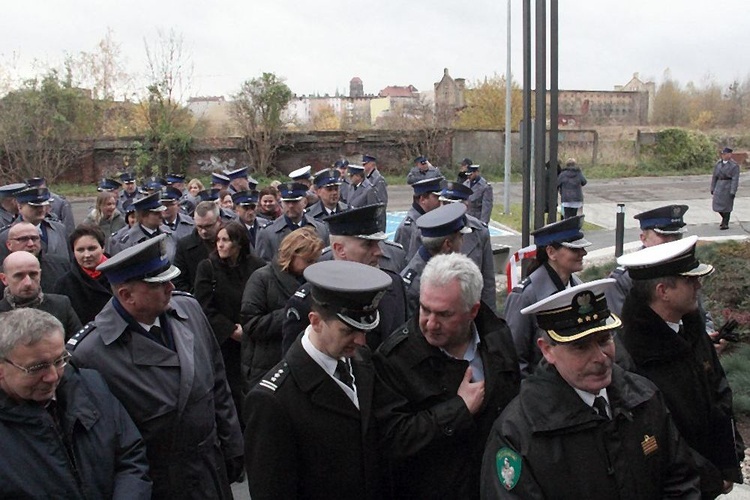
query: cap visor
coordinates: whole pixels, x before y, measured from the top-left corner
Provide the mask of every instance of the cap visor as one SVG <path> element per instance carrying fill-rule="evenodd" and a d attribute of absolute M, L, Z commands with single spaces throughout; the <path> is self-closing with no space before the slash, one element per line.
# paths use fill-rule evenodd
<path fill-rule="evenodd" d="M 593 244 L 587 240 L 583 238 L 581 238 L 581 239 L 570 242 L 562 242 L 561 245 L 572 249 L 579 249 L 587 247 Z"/>
<path fill-rule="evenodd" d="M 356 238 L 370 240 L 383 240 L 387 239 L 387 235 L 384 232 L 380 231 L 375 233 L 369 234 L 365 234 L 355 235 Z"/>
<path fill-rule="evenodd" d="M 149 211 L 156 212 L 160 212 L 166 210 L 167 208 L 168 207 L 162 205 L 157 208 L 149 209 Z"/>
<path fill-rule="evenodd" d="M 465 200 L 457 199 L 453 199 L 442 196 L 439 196 L 439 200 L 440 202 L 444 202 L 455 203 L 464 201 Z"/>
<path fill-rule="evenodd" d="M 290 201 L 294 202 L 295 201 L 299 201 L 303 199 L 304 197 L 305 196 L 300 196 L 298 197 L 282 197 L 281 200 L 284 201 Z"/>
<path fill-rule="evenodd" d="M 659 234 L 668 235 L 675 235 L 684 233 L 688 230 L 685 227 L 674 230 L 665 230 L 654 227 L 655 228 L 651 228 L 653 231 Z"/>
<path fill-rule="evenodd" d="M 714 267 L 709 264 L 700 263 L 697 267 L 691 270 L 681 273 L 680 272 L 680 276 L 693 277 L 701 277 L 706 276 L 710 274 L 714 271 Z"/>
<path fill-rule="evenodd" d="M 27 204 L 31 206 L 47 206 L 51 203 L 49 201 L 45 201 L 43 202 L 28 202 Z"/>
<path fill-rule="evenodd" d="M 139 280 L 148 283 L 162 283 L 170 281 L 181 274 L 181 270 L 173 265 L 169 265 L 171 266 L 165 271 L 156 276 L 150 277 Z"/>

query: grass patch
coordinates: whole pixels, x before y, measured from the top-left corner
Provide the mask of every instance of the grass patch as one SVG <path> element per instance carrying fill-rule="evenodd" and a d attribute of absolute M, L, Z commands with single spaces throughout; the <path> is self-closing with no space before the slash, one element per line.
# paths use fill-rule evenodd
<path fill-rule="evenodd" d="M 85 184 L 63 183 L 53 183 L 51 190 L 56 193 L 66 197 L 95 197 L 97 194 L 97 184 Z"/>
<path fill-rule="evenodd" d="M 520 203 L 512 203 L 510 209 L 510 213 L 506 215 L 504 212 L 504 208 L 502 203 L 494 205 L 492 210 L 491 219 L 507 227 L 519 232 L 522 230 L 522 207 Z M 593 231 L 603 229 L 599 226 L 585 221 L 583 228 L 584 234 L 588 231 Z"/>
<path fill-rule="evenodd" d="M 746 344 L 742 344 L 732 352 L 721 357 L 721 363 L 726 373 L 731 389 L 732 387 L 734 409 L 735 413 L 746 415 L 750 415 L 750 345 Z"/>

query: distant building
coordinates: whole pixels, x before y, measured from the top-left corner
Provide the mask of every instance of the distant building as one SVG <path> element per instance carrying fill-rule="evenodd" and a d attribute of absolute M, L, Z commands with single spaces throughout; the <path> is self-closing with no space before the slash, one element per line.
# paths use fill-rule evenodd
<path fill-rule="evenodd" d="M 445 68 L 443 78 L 434 84 L 434 95 L 435 109 L 438 119 L 438 121 L 441 125 L 448 126 L 452 123 L 458 112 L 466 106 L 465 97 L 465 79 L 461 78 L 454 79 L 450 76 L 448 68 Z"/>
<path fill-rule="evenodd" d="M 361 79 L 355 76 L 350 81 L 350 90 L 349 97 L 354 98 L 360 98 L 364 97 L 363 83 Z"/>

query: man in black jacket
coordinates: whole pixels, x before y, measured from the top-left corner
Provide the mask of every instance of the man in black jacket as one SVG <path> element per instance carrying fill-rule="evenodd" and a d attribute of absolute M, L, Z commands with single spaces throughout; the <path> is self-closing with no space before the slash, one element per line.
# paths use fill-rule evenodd
<path fill-rule="evenodd" d="M 176 289 L 192 293 L 198 264 L 205 259 L 215 248 L 216 236 L 221 226 L 219 207 L 212 201 L 202 201 L 196 207 L 194 214 L 195 228 L 192 233 L 177 241 L 174 264 L 182 272 L 172 281 Z"/>
<path fill-rule="evenodd" d="M 380 270 L 354 262 L 327 261 L 314 264 L 304 270 L 304 276 L 312 285 L 313 308 L 304 335 L 296 340 L 280 363 L 274 368 L 249 392 L 245 407 L 248 413 L 245 435 L 245 463 L 252 500 L 304 498 L 309 499 L 384 499 L 378 467 L 378 445 L 374 419 L 371 414 L 375 373 L 365 341 L 365 334 L 373 329 L 381 319 L 377 306 L 384 291 L 391 283 L 391 278 Z"/>
<path fill-rule="evenodd" d="M 705 331 L 705 324 L 698 307 L 698 293 L 701 287 L 700 278 L 711 273 L 714 268 L 695 259 L 696 235 L 684 239 L 651 247 L 620 257 L 617 263 L 627 268 L 634 284 L 623 305 L 623 343 L 633 361 L 633 371 L 646 377 L 656 384 L 664 395 L 677 427 L 691 448 L 701 476 L 701 489 L 703 498 L 711 498 L 730 492 L 734 483 L 742 483 L 740 464 L 744 457 L 744 443 L 734 424 L 732 393 L 712 343 Z"/>
<path fill-rule="evenodd" d="M 653 499 L 670 497 L 699 498 L 698 479 L 687 445 L 677 432 L 658 389 L 646 379 L 625 371 L 615 364 L 615 344 L 613 333 L 621 324 L 619 318 L 609 313 L 603 291 L 615 281 L 603 279 L 566 289 L 524 308 L 522 314 L 534 314 L 543 332 L 537 342 L 544 358 L 532 375 L 526 379 L 518 397 L 509 404 L 494 426 L 485 450 L 481 484 L 483 498 L 518 498 L 607 499 L 626 498 Z"/>
<path fill-rule="evenodd" d="M 456 253 L 432 257 L 422 273 L 419 313 L 393 334 L 380 346 L 373 359 L 377 371 L 375 411 L 385 457 L 389 460 L 392 497 L 417 498 L 471 499 L 479 497 L 479 477 L 483 450 L 493 422 L 518 392 L 520 383 L 518 364 L 510 333 L 504 321 L 496 316 L 480 299 L 483 281 L 479 269 L 468 257 Z"/>

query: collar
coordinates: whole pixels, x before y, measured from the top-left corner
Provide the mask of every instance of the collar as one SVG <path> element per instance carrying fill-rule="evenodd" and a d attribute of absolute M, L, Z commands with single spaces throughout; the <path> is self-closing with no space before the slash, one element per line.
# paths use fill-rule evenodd
<path fill-rule="evenodd" d="M 424 215 L 425 213 L 425 211 L 416 201 L 412 203 L 412 208 L 414 208 L 420 215 Z"/>
<path fill-rule="evenodd" d="M 586 404 L 591 407 L 593 407 L 594 401 L 597 396 L 605 397 L 606 402 L 609 407 L 609 398 L 607 393 L 606 388 L 601 389 L 599 393 L 595 395 L 589 392 L 585 391 L 575 388 L 573 388 L 574 390 L 583 401 Z"/>
<path fill-rule="evenodd" d="M 472 369 L 472 375 L 471 382 L 477 382 L 485 380 L 484 371 L 484 367 L 479 349 L 480 338 L 475 323 L 472 321 L 470 325 L 472 336 L 466 350 L 461 358 L 456 358 L 442 348 L 439 349 L 447 356 L 453 359 L 456 359 L 468 361 Z"/>
<path fill-rule="evenodd" d="M 301 342 L 302 347 L 315 363 L 319 365 L 328 375 L 332 379 L 336 382 L 338 386 L 342 388 L 354 405 L 359 409 L 359 403 L 356 390 L 357 387 L 356 378 L 352 370 L 353 385 L 354 389 L 349 387 L 338 379 L 335 375 L 335 371 L 339 360 L 335 359 L 328 355 L 320 351 L 314 346 L 309 337 L 312 330 L 312 326 L 308 325 L 305 330 Z M 342 357 L 341 361 L 345 361 Z"/>

